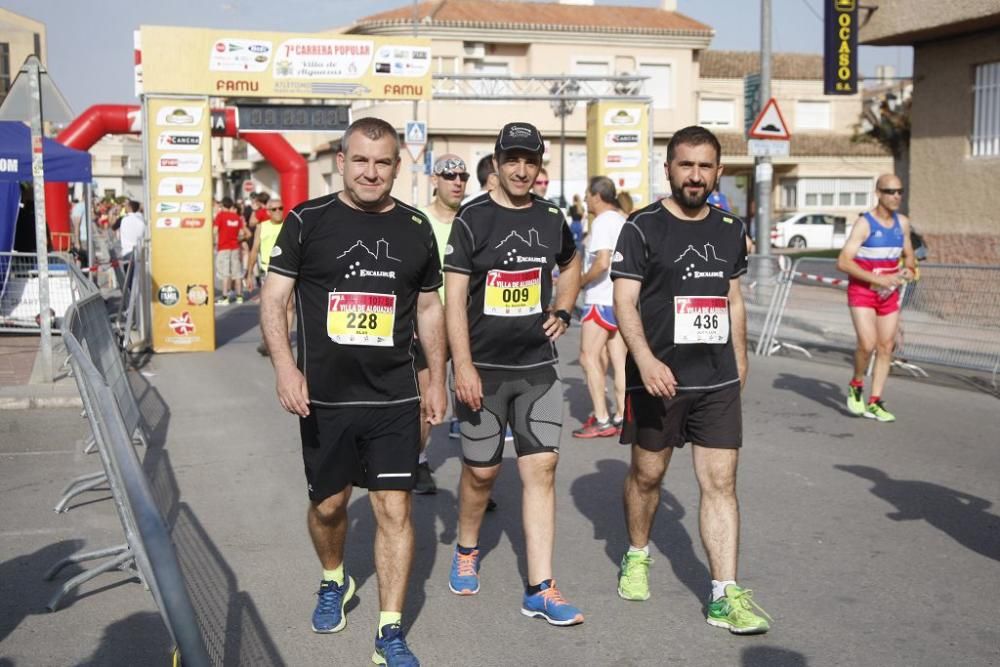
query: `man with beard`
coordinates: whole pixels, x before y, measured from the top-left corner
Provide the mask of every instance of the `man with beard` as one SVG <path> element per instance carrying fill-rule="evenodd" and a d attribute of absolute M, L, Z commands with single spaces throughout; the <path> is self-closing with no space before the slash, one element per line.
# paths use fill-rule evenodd
<path fill-rule="evenodd" d="M 498 187 L 462 207 L 456 216 L 445 255 L 446 289 L 446 323 L 453 362 L 456 411 L 461 427 L 463 462 L 460 485 L 458 539 L 449 577 L 449 589 L 459 596 L 479 593 L 479 533 L 490 492 L 500 472 L 507 425 L 511 425 L 523 491 L 523 522 L 528 576 L 520 612 L 529 617 L 542 617 L 552 625 L 567 626 L 583 622 L 583 614 L 563 598 L 551 577 L 555 532 L 555 477 L 563 409 L 563 388 L 556 372 L 557 358 L 554 341 L 566 332 L 579 287 L 580 261 L 563 215 L 553 204 L 530 193 L 541 164 L 544 145 L 537 128 L 527 123 L 516 122 L 505 125 L 496 139 L 494 155 Z M 557 290 L 553 290 L 552 271 L 557 264 L 564 271 Z"/>
<path fill-rule="evenodd" d="M 661 483 L 674 449 L 692 442 L 694 471 L 701 491 L 700 531 L 712 578 L 712 594 L 707 606 L 707 622 L 736 634 L 758 634 L 769 630 L 768 620 L 756 614 L 751 591 L 737 585 L 739 515 L 735 476 L 742 436 L 740 392 L 747 375 L 745 312 L 738 279 L 747 269 L 744 222 L 706 203 L 722 173 L 720 143 L 711 132 L 695 125 L 678 131 L 668 143 L 666 169 L 673 197 L 633 212 L 620 233 L 612 267 L 615 313 L 629 351 L 626 364 L 627 388 L 625 415 L 621 443 L 631 445 L 631 465 L 624 484 L 624 504 L 630 547 L 622 557 L 618 593 L 625 600 L 646 600 L 649 596 L 649 535 L 660 497 Z"/>
<path fill-rule="evenodd" d="M 417 667 L 419 662 L 407 646 L 400 624 L 414 548 L 414 535 L 410 518 L 411 496 L 418 459 L 421 401 L 428 421 L 440 424 L 445 412 L 445 345 L 442 307 L 436 290 L 441 286 L 440 262 L 433 234 L 425 215 L 390 196 L 399 168 L 399 139 L 393 127 L 380 118 L 361 118 L 346 130 L 336 160 L 344 182 L 344 191 L 302 203 L 290 212 L 271 251 L 268 275 L 261 297 L 261 325 L 277 377 L 277 394 L 282 408 L 298 416 L 309 499 L 307 525 L 323 571 L 311 628 L 318 633 L 335 633 L 346 627 L 345 607 L 356 589 L 343 564 L 352 484 L 366 487 L 376 523 L 374 550 L 380 605 L 373 662 L 394 667 Z M 412 353 L 414 327 L 421 331 L 430 374 L 426 394 L 419 395 Z M 293 288 L 297 294 L 299 361 L 292 358 L 284 309 Z"/>

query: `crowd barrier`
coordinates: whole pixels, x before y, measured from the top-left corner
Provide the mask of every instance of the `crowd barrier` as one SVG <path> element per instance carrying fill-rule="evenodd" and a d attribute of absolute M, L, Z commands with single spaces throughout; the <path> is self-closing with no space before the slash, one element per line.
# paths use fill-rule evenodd
<path fill-rule="evenodd" d="M 755 354 L 762 355 L 768 343 L 768 333 L 777 314 L 779 301 L 790 278 L 790 270 L 791 264 L 785 256 L 763 256 L 751 255 L 748 259 L 748 270 L 741 278 L 740 282 L 746 313 L 748 340 L 757 342 L 754 348 Z"/>
<path fill-rule="evenodd" d="M 53 612 L 69 591 L 104 572 L 116 569 L 134 569 L 152 596 L 176 648 L 175 662 L 190 667 L 207 667 L 210 663 L 169 531 L 157 507 L 144 472 L 136 455 L 132 439 L 117 407 L 117 400 L 96 366 L 72 333 L 66 332 L 65 339 L 72 367 L 104 466 L 126 540 L 126 544 L 88 553 L 73 555 L 55 564 L 46 576 L 51 579 L 64 567 L 70 564 L 107 557 L 112 559 L 64 583 L 47 607 Z"/>
<path fill-rule="evenodd" d="M 1000 279 L 1000 267 L 962 265 L 920 264 L 920 279 L 902 287 L 900 329 L 894 354 L 894 363 L 916 374 L 928 375 L 918 364 L 930 364 L 989 373 L 995 389 L 1000 368 L 1000 291 L 995 287 Z M 769 342 L 763 349 L 766 356 L 787 348 L 811 356 L 809 349 L 821 348 L 854 351 L 856 338 L 846 301 L 847 276 L 836 269 L 836 260 L 824 258 L 800 258 L 791 266 L 790 275 L 777 304 L 776 313 L 764 335 Z"/>
<path fill-rule="evenodd" d="M 37 255 L 33 253 L 9 252 L 0 252 L 0 332 L 16 332 L 33 333 L 41 330 L 40 282 Z M 68 307 L 81 298 L 97 291 L 95 286 L 89 281 L 70 256 L 62 253 L 50 253 L 48 257 L 49 273 L 49 309 L 54 333 L 61 331 L 63 318 Z"/>

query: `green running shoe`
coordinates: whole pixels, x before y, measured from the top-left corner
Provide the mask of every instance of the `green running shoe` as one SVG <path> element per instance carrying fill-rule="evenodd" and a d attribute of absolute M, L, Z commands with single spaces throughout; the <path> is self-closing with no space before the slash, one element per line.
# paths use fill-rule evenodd
<path fill-rule="evenodd" d="M 883 402 L 880 400 L 868 404 L 866 408 L 863 416 L 870 419 L 875 419 L 880 422 L 892 422 L 896 420 L 896 417 L 891 413 L 885 409 Z"/>
<path fill-rule="evenodd" d="M 847 408 L 849 412 L 856 416 L 861 416 L 865 414 L 865 407 L 862 388 L 859 387 L 849 386 L 847 396 Z"/>
<path fill-rule="evenodd" d="M 649 556 L 642 552 L 627 552 L 622 556 L 618 590 L 618 594 L 622 599 L 636 601 L 644 601 L 649 599 L 650 595 L 648 581 L 649 566 L 653 561 Z"/>
<path fill-rule="evenodd" d="M 734 634 L 759 634 L 766 633 L 770 627 L 768 620 L 773 620 L 752 598 L 753 594 L 751 590 L 742 588 L 731 584 L 725 588 L 725 596 L 708 604 L 706 622 L 712 626 L 725 628 Z M 753 610 L 755 608 L 760 611 L 766 618 L 757 615 Z"/>

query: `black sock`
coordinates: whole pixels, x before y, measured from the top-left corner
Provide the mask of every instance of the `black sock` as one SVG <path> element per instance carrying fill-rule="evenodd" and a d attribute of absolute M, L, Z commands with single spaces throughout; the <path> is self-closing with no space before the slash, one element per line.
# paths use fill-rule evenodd
<path fill-rule="evenodd" d="M 546 579 L 541 582 L 537 585 L 528 585 L 526 588 L 526 593 L 529 595 L 534 595 L 538 593 L 542 590 L 542 586 L 551 587 L 552 585 L 552 579 Z"/>
<path fill-rule="evenodd" d="M 474 547 L 464 547 L 460 545 L 456 545 L 458 553 L 465 555 L 472 555 L 473 551 L 478 549 L 478 544 Z"/>

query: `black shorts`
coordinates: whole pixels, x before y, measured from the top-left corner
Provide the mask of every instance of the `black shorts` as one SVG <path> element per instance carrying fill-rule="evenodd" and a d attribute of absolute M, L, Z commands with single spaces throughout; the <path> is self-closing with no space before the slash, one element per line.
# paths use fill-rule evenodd
<path fill-rule="evenodd" d="M 643 389 L 629 391 L 626 396 L 624 424 L 620 441 L 624 444 L 634 444 L 647 451 L 661 451 L 668 447 L 683 447 L 688 441 L 700 446 L 728 449 L 740 448 L 742 444 L 742 415 L 739 382 L 711 391 L 678 391 L 672 399 L 651 396 Z"/>
<path fill-rule="evenodd" d="M 480 371 L 483 390 L 482 409 L 477 412 L 455 398 L 455 416 L 459 420 L 464 462 L 470 466 L 489 467 L 501 464 L 504 448 L 506 431 L 509 424 L 513 433 L 515 449 L 518 457 L 532 454 L 548 452 L 558 453 L 564 404 L 562 384 L 553 365 L 527 371 Z"/>
<path fill-rule="evenodd" d="M 318 502 L 338 493 L 351 484 L 373 490 L 412 490 L 419 453 L 420 403 L 414 402 L 384 407 L 310 407 L 310 416 L 299 419 L 304 463 L 310 501 Z"/>

